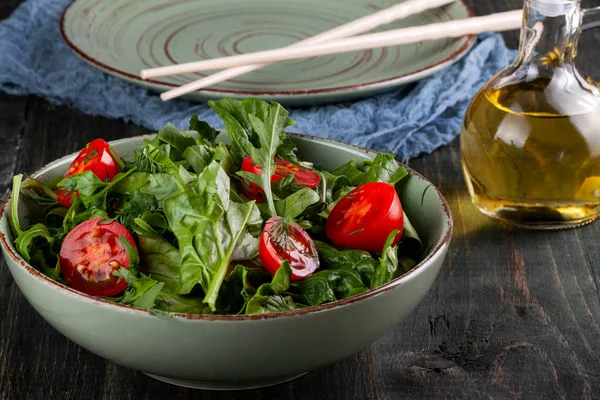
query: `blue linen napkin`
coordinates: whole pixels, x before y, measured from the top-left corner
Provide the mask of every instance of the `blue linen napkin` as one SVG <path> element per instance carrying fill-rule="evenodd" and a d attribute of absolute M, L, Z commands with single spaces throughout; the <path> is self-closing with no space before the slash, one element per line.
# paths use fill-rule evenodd
<path fill-rule="evenodd" d="M 359 101 L 306 108 L 290 108 L 290 115 L 296 122 L 294 131 L 320 136 L 392 153 L 402 160 L 431 152 L 439 146 L 449 143 L 459 132 L 466 107 L 479 88 L 496 72 L 507 66 L 515 58 L 515 52 L 506 48 L 501 35 L 487 34 L 479 37 L 473 49 L 460 62 L 418 83 Z M 9 18 L 0 22 L 0 90 L 17 95 L 33 94 L 47 98 L 53 103 L 71 105 L 89 114 L 123 119 L 156 131 L 169 122 L 181 129 L 187 126 L 188 119 L 194 112 L 212 125 L 221 126 L 220 121 L 206 104 L 196 104 L 181 100 L 163 103 L 156 94 L 106 74 L 82 61 L 64 44 L 59 32 L 59 19 L 63 9 L 71 0 L 27 0 L 19 6 Z"/>

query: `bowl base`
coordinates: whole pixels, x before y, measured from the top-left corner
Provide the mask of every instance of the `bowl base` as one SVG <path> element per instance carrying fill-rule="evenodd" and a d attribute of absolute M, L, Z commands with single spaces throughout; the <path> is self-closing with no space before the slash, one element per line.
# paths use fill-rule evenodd
<path fill-rule="evenodd" d="M 144 373 L 148 376 L 160 381 L 170 384 L 187 388 L 206 390 L 239 390 L 256 389 L 276 385 L 290 381 L 300 377 L 308 373 L 309 371 L 289 376 L 272 379 L 264 380 L 240 382 L 221 382 L 197 381 L 168 378 L 148 373 Z"/>

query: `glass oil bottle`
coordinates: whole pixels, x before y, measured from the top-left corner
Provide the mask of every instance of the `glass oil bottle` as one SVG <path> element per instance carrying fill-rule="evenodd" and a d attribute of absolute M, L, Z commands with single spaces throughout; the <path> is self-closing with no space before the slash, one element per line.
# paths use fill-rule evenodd
<path fill-rule="evenodd" d="M 461 135 L 461 154 L 464 177 L 473 202 L 483 213 L 506 222 L 530 228 L 551 229 L 577 226 L 591 221 L 600 215 L 600 88 L 576 67 L 577 44 L 582 20 L 581 0 L 525 0 L 524 17 L 519 53 L 515 63 L 492 78 L 478 93 L 467 110 Z"/>

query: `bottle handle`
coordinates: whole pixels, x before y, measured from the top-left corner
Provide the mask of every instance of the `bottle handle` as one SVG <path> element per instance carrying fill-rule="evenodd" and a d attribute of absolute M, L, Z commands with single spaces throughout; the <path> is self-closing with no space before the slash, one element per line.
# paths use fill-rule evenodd
<path fill-rule="evenodd" d="M 585 31 L 593 29 L 600 27 L 600 6 L 595 8 L 591 8 L 583 10 L 583 22 L 581 27 L 581 31 Z"/>

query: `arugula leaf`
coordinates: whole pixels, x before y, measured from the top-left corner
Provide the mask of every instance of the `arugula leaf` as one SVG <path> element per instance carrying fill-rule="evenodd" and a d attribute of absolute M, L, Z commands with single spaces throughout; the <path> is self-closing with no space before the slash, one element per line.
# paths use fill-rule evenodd
<path fill-rule="evenodd" d="M 135 246 L 130 243 L 124 236 L 119 236 L 117 240 L 121 243 L 125 250 L 130 262 L 129 268 L 133 271 L 137 271 L 140 263 L 140 256 Z"/>
<path fill-rule="evenodd" d="M 21 189 L 21 185 L 23 176 L 24 175 L 20 174 L 13 177 L 13 183 L 11 199 L 11 218 L 13 230 L 16 237 L 20 236 L 23 232 L 19 220 L 19 216 L 18 207 Z"/>
<path fill-rule="evenodd" d="M 256 220 L 257 209 L 254 202 L 242 204 L 229 201 L 230 185 L 229 177 L 217 162 L 213 162 L 199 175 L 197 191 L 187 190 L 164 200 L 164 211 L 170 226 L 178 241 L 181 260 L 180 271 L 181 285 L 178 291 L 180 295 L 189 293 L 196 284 L 200 284 L 205 293 L 204 301 L 214 310 L 217 297 L 228 268 L 236 243 L 246 232 L 249 221 Z"/>
<path fill-rule="evenodd" d="M 73 196 L 71 201 L 72 205 L 68 210 L 63 220 L 63 231 L 66 233 L 70 231 L 79 224 L 90 219 L 97 218 L 109 219 L 107 212 L 102 209 L 93 207 L 86 209 L 83 205 L 79 196 Z"/>
<path fill-rule="evenodd" d="M 321 197 L 314 191 L 308 188 L 304 188 L 275 203 L 275 207 L 277 215 L 294 219 L 296 218 L 310 206 L 318 203 Z"/>
<path fill-rule="evenodd" d="M 164 173 L 176 173 L 178 168 L 174 162 L 169 157 L 155 142 L 147 142 L 145 146 L 140 151 L 136 153 L 136 158 L 133 166 L 138 172 L 143 173 L 155 174 Z"/>
<path fill-rule="evenodd" d="M 105 182 L 101 180 L 91 171 L 86 171 L 69 177 L 62 180 L 58 183 L 58 187 L 65 187 L 67 192 L 72 192 L 76 191 L 78 195 L 71 198 L 79 197 L 85 208 L 90 208 L 91 205 L 106 210 L 106 195 L 113 187 L 133 173 L 136 169 L 131 169 L 128 171 L 117 174 L 111 182 Z"/>
<path fill-rule="evenodd" d="M 257 134 L 249 116 L 251 115 L 262 121 L 267 120 L 270 110 L 273 105 L 255 98 L 248 98 L 240 101 L 234 99 L 227 98 L 217 101 L 209 101 L 208 104 L 224 122 L 232 143 L 231 148 L 231 155 L 235 165 L 239 168 L 245 155 L 250 155 L 248 149 L 249 143 L 255 146 L 260 146 Z M 294 121 L 290 119 L 286 116 L 282 129 L 279 133 L 282 146 L 280 150 L 278 147 L 278 154 L 285 158 L 293 150 L 291 146 L 293 142 L 287 140 L 287 136 L 283 130 L 286 127 L 293 125 Z"/>
<path fill-rule="evenodd" d="M 320 176 L 320 180 L 318 193 L 319 193 L 324 201 L 329 204 L 340 198 L 339 193 L 341 189 L 350 185 L 350 180 L 348 176 L 342 175 L 335 175 L 329 172 L 325 171 L 317 171 Z"/>
<path fill-rule="evenodd" d="M 297 308 L 295 302 L 288 296 L 283 296 L 284 292 L 289 289 L 291 281 L 291 269 L 288 262 L 285 260 L 275 274 L 271 282 L 262 284 L 257 290 L 255 294 L 248 300 L 246 307 L 246 314 L 260 314 L 281 311 L 292 310 Z"/>
<path fill-rule="evenodd" d="M 398 262 L 397 247 L 392 245 L 395 238 L 400 233 L 398 230 L 394 230 L 388 237 L 384 246 L 378 265 L 375 270 L 375 274 L 369 286 L 373 289 L 378 287 L 392 280 L 398 267 Z"/>
<path fill-rule="evenodd" d="M 215 144 L 215 140 L 219 133 L 219 131 L 211 127 L 207 122 L 199 120 L 198 116 L 197 114 L 193 114 L 189 122 L 189 130 L 197 132 L 201 138 L 207 141 L 212 144 Z"/>
<path fill-rule="evenodd" d="M 118 219 L 121 224 L 129 228 L 133 223 L 134 219 L 144 215 L 145 213 L 154 211 L 159 209 L 159 204 L 155 197 L 139 190 L 135 190 L 130 198 L 125 203 L 122 210 L 118 214 Z"/>
<path fill-rule="evenodd" d="M 144 309 L 150 309 L 154 307 L 156 300 L 164 285 L 162 282 L 158 282 L 142 274 L 138 279 L 129 269 L 122 267 L 118 271 L 114 271 L 113 275 L 126 279 L 128 286 L 123 296 L 119 301 L 120 303 Z"/>
<path fill-rule="evenodd" d="M 393 155 L 384 153 L 378 153 L 374 160 L 365 160 L 355 163 L 352 161 L 339 167 L 331 173 L 339 176 L 345 176 L 350 180 L 350 185 L 355 187 L 370 182 L 385 182 L 394 185 L 408 175 L 406 169 L 397 163 Z"/>
<path fill-rule="evenodd" d="M 48 244 L 53 245 L 54 239 L 49 232 L 47 227 L 40 223 L 34 225 L 25 231 L 22 231 L 20 235 L 15 239 L 15 245 L 17 250 L 24 260 L 28 262 L 31 260 L 30 249 L 33 244 L 34 239 L 39 238 L 43 238 Z"/>
<path fill-rule="evenodd" d="M 280 134 L 284 128 L 288 118 L 288 112 L 279 104 L 273 103 L 269 108 L 264 120 L 262 120 L 251 114 L 247 116 L 258 138 L 259 147 L 255 147 L 252 143 L 248 142 L 247 149 L 253 161 L 262 171 L 259 175 L 248 172 L 238 172 L 238 175 L 249 181 L 258 184 L 264 191 L 267 204 L 271 216 L 277 215 L 274 204 L 273 195 L 271 187 L 271 178 L 275 171 L 274 158 L 278 147 L 280 143 Z"/>

